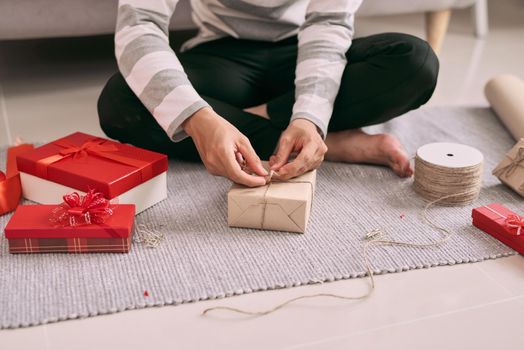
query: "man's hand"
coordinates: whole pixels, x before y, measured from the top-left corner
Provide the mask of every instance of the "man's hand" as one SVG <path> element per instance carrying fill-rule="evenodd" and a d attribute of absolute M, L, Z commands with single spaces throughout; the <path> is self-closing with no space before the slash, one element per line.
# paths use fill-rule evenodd
<path fill-rule="evenodd" d="M 252 147 L 247 137 L 227 121 L 214 112 L 211 108 L 205 107 L 196 112 L 188 119 L 184 122 L 183 127 L 187 134 L 191 136 L 194 142 L 202 160 L 207 169 L 211 174 L 226 177 L 237 183 L 252 187 L 265 185 L 267 172 L 263 167 L 259 158 Z M 259 176 L 251 175 L 243 171 L 237 159 L 239 152 L 245 160 L 248 167 Z"/>
<path fill-rule="evenodd" d="M 280 137 L 277 153 L 270 158 L 271 170 L 278 171 L 279 179 L 286 180 L 298 176 L 310 170 L 318 168 L 322 162 L 327 151 L 327 147 L 320 135 L 315 124 L 308 120 L 304 119 L 294 119 Z M 291 162 L 287 163 L 291 153 L 298 152 L 298 156 Z"/>

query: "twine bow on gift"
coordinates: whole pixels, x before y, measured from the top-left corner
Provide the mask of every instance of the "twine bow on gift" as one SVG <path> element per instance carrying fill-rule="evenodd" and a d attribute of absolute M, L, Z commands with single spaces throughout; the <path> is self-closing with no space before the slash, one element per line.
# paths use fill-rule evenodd
<path fill-rule="evenodd" d="M 262 230 L 264 228 L 264 224 L 266 221 L 266 219 L 267 197 L 273 176 L 278 176 L 278 172 L 277 174 L 274 170 L 269 170 L 268 174 L 265 179 L 266 180 L 266 184 L 267 186 L 263 196 L 263 206 L 262 213 L 259 226 Z"/>
<path fill-rule="evenodd" d="M 521 166 L 524 161 L 524 147 L 520 147 L 515 157 L 516 158 L 511 159 L 508 155 L 508 158 L 510 158 L 510 163 L 505 166 L 498 169 L 493 173 L 495 176 L 500 177 L 502 176 L 509 177 L 517 170 L 519 166 Z"/>
<path fill-rule="evenodd" d="M 92 224 L 103 224 L 114 212 L 113 207 L 110 201 L 104 197 L 102 193 L 96 192 L 94 190 L 90 190 L 85 196 L 81 196 L 76 192 L 63 196 L 64 202 L 52 211 L 51 222 L 58 226 L 64 227 L 69 226 L 73 227 L 76 226 Z"/>
<path fill-rule="evenodd" d="M 483 206 L 486 208 L 497 215 L 505 220 L 504 225 L 510 230 L 506 230 L 511 234 L 515 235 L 520 236 L 524 227 L 524 217 L 521 216 L 513 213 L 507 215 L 507 216 L 500 213 L 494 209 L 488 206 Z"/>

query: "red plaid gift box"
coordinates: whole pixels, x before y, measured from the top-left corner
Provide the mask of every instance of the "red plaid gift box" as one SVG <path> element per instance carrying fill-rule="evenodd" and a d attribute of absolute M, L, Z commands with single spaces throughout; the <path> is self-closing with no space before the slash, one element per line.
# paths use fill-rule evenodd
<path fill-rule="evenodd" d="M 10 253 L 47 253 L 56 252 L 79 253 L 104 252 L 124 253 L 129 252 L 131 246 L 134 223 L 135 206 L 131 204 L 122 204 L 113 206 L 111 215 L 99 223 L 81 223 L 77 226 L 65 226 L 56 220 L 52 220 L 56 215 L 57 205 L 25 205 L 19 206 L 5 228 L 5 235 L 8 240 Z"/>
<path fill-rule="evenodd" d="M 59 203 L 63 194 L 76 191 L 85 193 L 92 189 L 102 193 L 108 199 L 118 198 L 119 203 L 126 204 L 135 204 L 137 214 L 167 197 L 167 171 L 168 163 L 166 155 L 78 132 L 16 156 L 24 197 L 35 202 L 43 204 Z"/>
<path fill-rule="evenodd" d="M 488 205 L 472 209 L 473 225 L 482 230 L 521 254 L 524 254 L 524 218 L 498 203 L 493 203 Z"/>

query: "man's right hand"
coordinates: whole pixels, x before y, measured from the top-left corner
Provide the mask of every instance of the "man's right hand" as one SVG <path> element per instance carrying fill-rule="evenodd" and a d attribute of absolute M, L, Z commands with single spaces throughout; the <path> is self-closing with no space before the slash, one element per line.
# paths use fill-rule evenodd
<path fill-rule="evenodd" d="M 265 185 L 267 172 L 263 167 L 261 162 L 251 145 L 247 137 L 242 134 L 237 128 L 216 113 L 210 107 L 204 107 L 195 113 L 183 123 L 183 127 L 187 134 L 191 136 L 202 160 L 207 169 L 211 174 L 226 177 L 237 183 L 252 187 Z M 246 161 L 247 165 L 257 176 L 246 173 L 237 160 L 237 153 L 240 153 Z"/>

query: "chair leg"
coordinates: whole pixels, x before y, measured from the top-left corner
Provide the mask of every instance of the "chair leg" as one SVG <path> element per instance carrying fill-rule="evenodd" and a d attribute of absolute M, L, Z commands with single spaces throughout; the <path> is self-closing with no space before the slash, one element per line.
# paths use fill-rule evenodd
<path fill-rule="evenodd" d="M 446 34 L 450 18 L 451 13 L 451 9 L 445 9 L 447 10 L 434 11 L 426 13 L 426 34 L 427 40 L 430 45 L 437 54 L 438 54 L 442 45 L 444 38 Z"/>
<path fill-rule="evenodd" d="M 487 0 L 477 0 L 474 5 L 473 12 L 474 19 L 475 23 L 475 35 L 479 38 L 485 37 L 489 30 L 488 19 L 488 7 Z"/>

